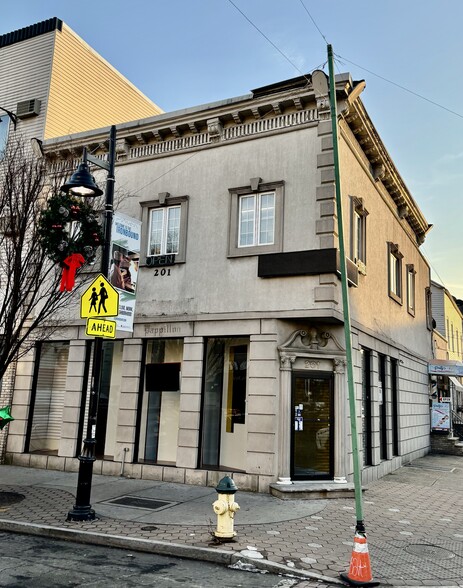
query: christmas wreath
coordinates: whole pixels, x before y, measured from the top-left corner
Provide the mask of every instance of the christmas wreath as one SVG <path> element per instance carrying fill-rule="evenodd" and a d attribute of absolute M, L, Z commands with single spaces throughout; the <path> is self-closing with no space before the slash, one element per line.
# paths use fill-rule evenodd
<path fill-rule="evenodd" d="M 42 211 L 39 223 L 39 237 L 44 251 L 49 258 L 63 267 L 63 275 L 60 289 L 72 290 L 76 269 L 86 263 L 94 260 L 97 249 L 103 241 L 102 230 L 98 221 L 98 215 L 91 206 L 79 198 L 66 194 L 61 193 L 52 196 L 47 203 L 47 208 Z"/>

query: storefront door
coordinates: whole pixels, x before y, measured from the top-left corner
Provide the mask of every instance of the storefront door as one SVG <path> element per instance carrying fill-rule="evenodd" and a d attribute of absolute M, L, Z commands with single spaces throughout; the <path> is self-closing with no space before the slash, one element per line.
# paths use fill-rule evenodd
<path fill-rule="evenodd" d="M 333 478 L 333 440 L 333 374 L 325 372 L 293 372 L 292 391 L 292 423 L 291 476 L 293 480 L 320 480 Z"/>

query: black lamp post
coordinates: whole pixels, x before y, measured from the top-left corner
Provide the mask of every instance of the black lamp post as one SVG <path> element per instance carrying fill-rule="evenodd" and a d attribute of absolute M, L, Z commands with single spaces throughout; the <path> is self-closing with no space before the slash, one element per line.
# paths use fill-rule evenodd
<path fill-rule="evenodd" d="M 78 457 L 79 461 L 79 470 L 75 506 L 68 512 L 67 520 L 78 521 L 95 520 L 95 512 L 91 507 L 90 501 L 93 469 L 93 465 L 95 460 L 97 411 L 101 384 L 101 372 L 103 341 L 102 337 L 96 337 L 94 345 L 93 366 L 91 384 L 91 391 L 86 436 L 84 440 L 82 452 Z M 109 158 L 107 163 L 89 154 L 84 150 L 83 159 L 78 168 L 67 183 L 62 186 L 61 190 L 69 194 L 84 197 L 94 197 L 102 195 L 103 191 L 96 185 L 95 181 L 88 168 L 88 161 L 104 169 L 108 172 L 106 184 L 105 197 L 104 240 L 102 252 L 101 273 L 108 278 L 110 257 L 115 175 L 115 155 L 116 127 L 112 126 L 110 131 L 109 146 Z"/>

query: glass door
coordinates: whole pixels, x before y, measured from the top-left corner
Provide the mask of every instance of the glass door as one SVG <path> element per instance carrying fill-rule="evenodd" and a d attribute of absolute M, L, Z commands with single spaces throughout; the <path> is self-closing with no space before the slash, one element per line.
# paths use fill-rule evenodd
<path fill-rule="evenodd" d="M 331 373 L 320 373 L 294 372 L 292 390 L 292 450 L 291 477 L 295 480 L 333 479 L 333 378 Z"/>

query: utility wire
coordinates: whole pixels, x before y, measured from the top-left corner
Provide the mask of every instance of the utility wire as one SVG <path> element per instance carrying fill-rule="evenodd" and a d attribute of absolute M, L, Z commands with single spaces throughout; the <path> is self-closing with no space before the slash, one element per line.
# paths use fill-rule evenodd
<path fill-rule="evenodd" d="M 322 37 L 326 44 L 327 45 L 329 44 L 326 37 L 322 32 L 314 19 L 304 3 L 303 0 L 300 0 L 300 2 L 306 12 L 310 18 L 312 22 Z"/>
<path fill-rule="evenodd" d="M 227 0 L 248 22 L 254 28 L 267 40 L 267 42 L 271 44 L 283 57 L 286 60 L 309 82 L 311 81 L 287 55 L 259 28 L 232 0 Z"/>
<path fill-rule="evenodd" d="M 406 87 L 380 75 L 342 56 L 337 55 L 337 57 L 367 72 L 374 76 L 395 86 L 403 90 L 444 110 L 458 117 L 463 119 L 463 115 L 444 106 Z"/>

